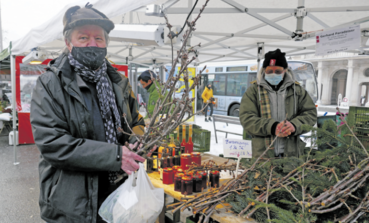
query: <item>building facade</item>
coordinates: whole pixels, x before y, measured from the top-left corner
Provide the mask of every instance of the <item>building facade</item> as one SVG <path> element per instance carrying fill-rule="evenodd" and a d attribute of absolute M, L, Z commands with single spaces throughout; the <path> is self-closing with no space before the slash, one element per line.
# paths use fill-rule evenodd
<path fill-rule="evenodd" d="M 324 106 L 337 106 L 339 102 L 340 94 L 344 102 L 346 97 L 348 106 L 365 106 L 366 103 L 369 107 L 369 56 L 360 55 L 349 53 L 341 53 L 318 57 L 311 55 L 307 55 L 296 57 L 292 59 L 308 61 L 312 63 L 316 71 L 317 75 L 319 97 L 318 104 Z"/>

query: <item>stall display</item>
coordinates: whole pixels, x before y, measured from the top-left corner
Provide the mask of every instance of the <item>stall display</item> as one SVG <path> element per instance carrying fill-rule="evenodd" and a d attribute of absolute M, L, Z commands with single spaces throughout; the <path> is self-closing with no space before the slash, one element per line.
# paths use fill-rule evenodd
<path fill-rule="evenodd" d="M 192 125 L 189 125 L 189 134 L 188 139 L 189 137 L 188 141 L 185 146 L 185 151 L 186 153 L 190 153 L 190 155 L 193 151 L 194 143 L 193 145 L 192 138 Z"/>
<path fill-rule="evenodd" d="M 176 173 L 174 179 L 174 190 L 178 192 L 181 192 L 181 185 L 182 177 L 185 175 L 182 173 Z"/>
<path fill-rule="evenodd" d="M 174 178 L 173 169 L 171 168 L 164 168 L 163 171 L 163 183 L 166 184 L 173 184 L 174 180 Z"/>
<path fill-rule="evenodd" d="M 185 153 L 183 154 L 181 154 L 181 166 L 183 170 L 187 170 L 191 164 L 192 163 L 191 154 Z"/>
<path fill-rule="evenodd" d="M 201 165 L 201 154 L 198 152 L 192 152 L 191 155 L 192 162 L 198 165 Z"/>
<path fill-rule="evenodd" d="M 220 172 L 218 171 L 210 171 L 209 180 L 210 184 L 212 188 L 218 188 L 219 186 Z"/>
<path fill-rule="evenodd" d="M 182 176 L 181 187 L 181 194 L 186 195 L 192 195 L 193 191 L 193 180 L 191 176 L 184 176 L 183 178 Z"/>
<path fill-rule="evenodd" d="M 194 174 L 193 179 L 193 192 L 196 193 L 201 192 L 202 190 L 202 176 L 199 174 Z"/>

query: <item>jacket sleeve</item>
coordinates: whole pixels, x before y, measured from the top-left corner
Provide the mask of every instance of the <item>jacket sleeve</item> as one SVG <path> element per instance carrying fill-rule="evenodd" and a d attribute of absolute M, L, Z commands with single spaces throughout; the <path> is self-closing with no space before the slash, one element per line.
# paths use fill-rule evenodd
<path fill-rule="evenodd" d="M 137 135 L 143 135 L 144 133 L 144 128 L 145 126 L 144 119 L 140 113 L 139 114 L 136 98 L 133 91 L 131 90 L 130 89 L 129 104 L 132 117 L 132 128 L 133 132 Z M 129 143 L 133 143 L 137 141 L 136 137 L 132 136 L 130 136 L 129 139 Z"/>
<path fill-rule="evenodd" d="M 68 119 L 72 119 L 76 117 L 68 117 L 63 109 L 62 95 L 63 95 L 62 89 L 56 75 L 50 72 L 47 72 L 39 77 L 34 89 L 31 104 L 31 111 L 30 118 L 32 126 L 34 139 L 37 146 L 40 151 L 43 158 L 53 166 L 57 168 L 76 171 L 116 171 L 120 169 L 121 165 L 121 148 L 114 144 L 86 139 L 73 137 L 70 130 Z"/>
<path fill-rule="evenodd" d="M 254 86 L 250 86 L 247 90 L 243 96 L 241 101 L 239 115 L 240 120 L 241 124 L 246 132 L 251 135 L 255 136 L 259 136 L 263 137 L 272 135 L 271 130 L 273 125 L 276 121 L 271 118 L 269 119 L 260 117 L 259 104 L 258 102 L 257 91 Z"/>
<path fill-rule="evenodd" d="M 300 135 L 306 133 L 306 131 L 303 131 L 301 127 L 302 127 L 303 124 L 314 126 L 317 121 L 317 110 L 315 104 L 306 90 L 299 86 L 301 90 L 302 93 L 299 99 L 297 107 L 298 107 L 297 114 L 290 122 L 293 123 L 296 128 L 294 135 Z"/>

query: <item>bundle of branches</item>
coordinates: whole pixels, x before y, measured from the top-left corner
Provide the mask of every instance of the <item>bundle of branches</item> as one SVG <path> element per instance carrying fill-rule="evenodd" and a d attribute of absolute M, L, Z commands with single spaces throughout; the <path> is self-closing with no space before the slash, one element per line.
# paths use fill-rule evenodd
<path fill-rule="evenodd" d="M 147 111 L 150 121 L 144 130 L 144 135 L 137 135 L 129 128 L 130 132 L 126 132 L 122 129 L 118 129 L 124 134 L 136 137 L 138 142 L 133 151 L 136 151 L 139 155 L 146 156 L 150 156 L 152 151 L 156 149 L 155 145 L 158 145 L 163 139 L 177 128 L 177 126 L 185 122 L 197 113 L 201 113 L 204 108 L 194 114 L 192 103 L 196 98 L 191 98 L 189 93 L 198 86 L 201 74 L 205 70 L 206 66 L 199 74 L 192 78 L 193 83 L 190 87 L 189 80 L 190 79 L 187 68 L 197 57 L 196 48 L 201 46 L 200 45 L 192 46 L 188 46 L 188 41 L 195 29 L 196 23 L 204 10 L 209 0 L 207 0 L 200 10 L 199 15 L 192 21 L 186 21 L 188 29 L 185 31 L 181 45 L 182 46 L 178 48 L 176 57 L 174 59 L 174 48 L 173 43 L 171 44 L 172 50 L 172 63 L 167 80 L 164 83 L 158 76 L 155 80 L 152 74 L 151 78 L 160 97 L 156 103 L 152 116 Z M 175 97 L 176 83 L 182 78 L 184 81 L 185 89 L 181 97 Z M 168 21 L 168 19 L 164 13 L 167 26 L 170 30 L 169 35 L 171 41 L 175 34 L 171 30 L 172 25 Z M 180 65 L 180 69 L 177 75 L 174 75 L 178 64 Z"/>
<path fill-rule="evenodd" d="M 312 130 L 311 139 L 316 139 L 311 147 L 329 144 L 334 140 L 338 146 L 333 146 L 329 149 L 321 150 L 308 149 L 305 155 L 298 157 L 273 158 L 267 159 L 262 157 L 266 154 L 273 151 L 269 148 L 258 159 L 243 160 L 242 163 L 246 170 L 236 178 L 223 185 L 217 190 L 208 191 L 186 202 L 178 203 L 178 207 L 173 210 L 174 212 L 180 209 L 192 208 L 193 212 L 201 214 L 200 221 L 207 222 L 211 214 L 215 211 L 218 204 L 227 203 L 231 205 L 231 211 L 243 217 L 252 218 L 260 222 L 369 222 L 369 217 L 365 215 L 369 206 L 369 184 L 367 184 L 369 175 L 369 156 L 367 150 L 358 139 L 350 127 L 354 123 L 347 123 L 343 120 L 346 124 L 337 129 L 336 123 L 332 121 L 325 122 L 322 128 L 313 128 L 305 125 L 306 130 Z"/>

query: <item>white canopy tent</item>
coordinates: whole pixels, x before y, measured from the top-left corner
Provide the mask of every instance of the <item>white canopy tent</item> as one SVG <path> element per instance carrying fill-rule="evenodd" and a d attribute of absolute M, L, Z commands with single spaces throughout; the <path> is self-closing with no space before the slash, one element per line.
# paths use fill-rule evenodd
<path fill-rule="evenodd" d="M 288 0 L 261 0 L 257 1 L 233 0 L 210 0 L 196 26 L 196 30 L 190 41 L 191 46 L 196 45 L 201 42 L 201 47 L 197 47 L 198 57 L 195 65 L 211 62 L 257 59 L 257 53 L 258 43 L 264 43 L 265 52 L 279 48 L 289 56 L 315 53 L 315 32 L 324 29 L 345 25 L 361 24 L 363 38 L 362 47 L 352 52 L 354 54 L 362 53 L 369 48 L 366 41 L 369 34 L 369 1 L 365 0 L 298 0 L 294 1 Z M 197 0 L 94 0 L 89 2 L 105 14 L 117 24 L 165 24 L 165 18 L 160 16 L 162 11 L 166 14 L 172 26 L 182 26 L 187 16 Z M 14 55 L 27 55 L 34 48 L 45 53 L 50 57 L 55 57 L 62 52 L 65 45 L 62 34 L 62 19 L 65 11 L 70 7 L 76 5 L 84 6 L 88 0 L 84 0 L 64 7 L 55 17 L 43 24 L 34 28 L 22 38 L 13 42 L 12 55 L 13 69 L 14 67 Z M 171 47 L 167 45 L 160 46 L 148 45 L 142 45 L 138 42 L 127 42 L 111 40 L 108 49 L 108 59 L 115 61 L 141 64 L 145 63 L 154 63 L 163 64 L 171 61 Z M 159 9 L 159 16 L 149 16 L 145 14 L 153 7 L 145 7 L 150 4 L 156 4 Z M 189 20 L 196 17 L 205 0 L 199 0 Z M 14 68 L 11 76 L 15 76 Z M 13 90 L 15 88 L 13 80 Z"/>

